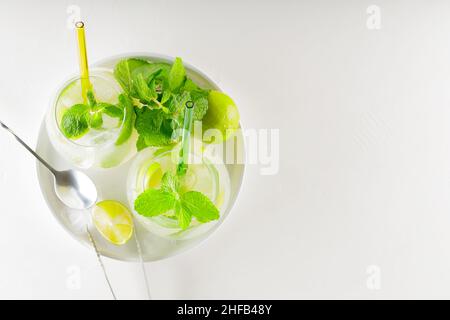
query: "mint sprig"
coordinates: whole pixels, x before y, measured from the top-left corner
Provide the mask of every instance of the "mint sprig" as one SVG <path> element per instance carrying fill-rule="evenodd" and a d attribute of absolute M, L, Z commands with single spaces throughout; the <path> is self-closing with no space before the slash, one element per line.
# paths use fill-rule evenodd
<path fill-rule="evenodd" d="M 119 102 L 118 106 L 111 104 L 97 101 L 92 90 L 87 91 L 87 104 L 76 104 L 65 111 L 62 117 L 60 126 L 63 134 L 68 138 L 74 140 L 80 139 L 82 137 L 92 129 L 101 130 L 103 125 L 103 114 L 119 119 L 119 124 L 123 120 L 124 124 L 115 145 L 121 145 L 130 138 L 133 128 L 136 116 L 134 112 L 134 108 L 130 99 L 125 95 L 121 94 L 119 97 Z"/>
<path fill-rule="evenodd" d="M 114 74 L 124 91 L 132 99 L 136 113 L 136 129 L 138 133 L 137 149 L 140 151 L 148 147 L 160 147 L 173 145 L 178 142 L 180 137 L 176 134 L 182 126 L 184 118 L 184 109 L 186 101 L 193 101 L 195 105 L 194 112 L 194 120 L 201 121 L 207 112 L 208 108 L 208 98 L 209 90 L 202 89 L 190 79 L 189 79 L 181 58 L 176 58 L 172 65 L 165 63 L 155 63 L 139 58 L 131 58 L 120 61 L 115 67 Z"/>
<path fill-rule="evenodd" d="M 171 172 L 166 172 L 162 177 L 160 189 L 150 189 L 139 195 L 135 202 L 135 210 L 141 215 L 147 217 L 152 217 L 161 215 L 173 211 L 172 216 L 177 219 L 179 225 L 182 230 L 187 229 L 190 225 L 193 218 L 202 223 L 206 223 L 220 218 L 220 213 L 218 209 L 209 198 L 200 192 L 194 191 L 189 191 L 184 193 L 180 192 L 180 184 L 179 177 Z"/>

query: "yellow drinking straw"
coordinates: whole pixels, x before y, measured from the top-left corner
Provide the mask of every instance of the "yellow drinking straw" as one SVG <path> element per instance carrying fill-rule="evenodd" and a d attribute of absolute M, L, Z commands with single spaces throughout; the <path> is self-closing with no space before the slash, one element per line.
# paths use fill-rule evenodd
<path fill-rule="evenodd" d="M 88 91 L 92 90 L 92 85 L 89 78 L 89 72 L 87 54 L 86 43 L 86 39 L 84 26 L 84 22 L 80 21 L 75 24 L 77 34 L 78 46 L 79 50 L 80 70 L 81 81 L 82 91 L 82 96 L 85 103 L 88 103 L 87 95 Z"/>

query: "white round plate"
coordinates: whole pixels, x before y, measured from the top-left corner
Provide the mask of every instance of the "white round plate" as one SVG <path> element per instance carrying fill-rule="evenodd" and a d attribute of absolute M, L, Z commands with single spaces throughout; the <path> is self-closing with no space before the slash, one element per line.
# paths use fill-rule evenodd
<path fill-rule="evenodd" d="M 78 241 L 87 246 L 92 247 L 85 229 L 87 223 L 101 254 L 114 259 L 125 261 L 139 261 L 135 239 L 131 239 L 128 243 L 122 246 L 116 246 L 108 242 L 96 231 L 91 222 L 91 212 L 74 210 L 65 207 L 56 196 L 53 185 L 53 177 L 47 169 L 38 163 L 37 172 L 41 190 L 49 208 L 59 223 Z M 142 251 L 144 261 L 154 261 L 178 254 L 196 245 L 205 239 L 216 230 L 220 223 L 216 224 L 211 230 L 196 238 L 187 240 L 171 240 L 154 235 L 150 233 L 136 222 L 134 235 L 138 236 Z M 99 192 L 99 200 L 113 199 L 121 202 L 128 207 L 127 190 L 126 190 L 128 171 L 133 159 L 113 169 L 92 169 L 84 171 L 95 181 Z M 37 146 L 37 152 L 58 170 L 65 170 L 74 167 L 57 153 L 49 140 L 44 121 L 40 131 Z M 229 214 L 236 200 L 242 184 L 245 166 L 244 164 L 232 164 L 227 166 L 231 181 L 230 204 L 223 214 L 224 218 Z M 173 58 L 154 54 L 129 54 L 105 59 L 92 67 L 101 67 L 112 68 L 119 59 L 127 57 L 141 57 L 153 61 L 172 62 Z M 201 72 L 193 67 L 185 64 L 188 75 L 201 86 L 213 89 L 220 90 L 217 85 Z M 242 132 L 238 132 L 238 148 L 244 151 Z"/>

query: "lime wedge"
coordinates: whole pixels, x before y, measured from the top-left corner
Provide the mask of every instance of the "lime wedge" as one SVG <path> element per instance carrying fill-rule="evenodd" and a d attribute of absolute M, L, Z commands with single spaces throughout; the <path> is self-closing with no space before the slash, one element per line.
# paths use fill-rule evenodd
<path fill-rule="evenodd" d="M 221 92 L 212 90 L 209 94 L 208 99 L 208 110 L 202 121 L 204 131 L 211 129 L 218 129 L 222 135 L 222 137 L 215 137 L 213 143 L 220 143 L 228 139 L 239 127 L 240 115 L 237 107 L 233 100 L 227 95 Z"/>
<path fill-rule="evenodd" d="M 124 144 L 131 137 L 133 130 L 136 117 L 133 106 L 131 104 L 127 104 L 124 109 L 124 116 L 123 125 L 116 142 L 116 146 L 118 146 Z"/>
<path fill-rule="evenodd" d="M 145 183 L 146 189 L 152 189 L 158 187 L 160 184 L 163 174 L 161 166 L 158 162 L 155 162 L 151 164 L 146 173 L 145 179 Z"/>
<path fill-rule="evenodd" d="M 119 202 L 112 200 L 105 200 L 96 204 L 92 211 L 92 217 L 95 227 L 104 238 L 113 244 L 118 245 L 123 245 L 130 239 L 133 233 L 133 221 L 132 216 L 128 208 Z"/>

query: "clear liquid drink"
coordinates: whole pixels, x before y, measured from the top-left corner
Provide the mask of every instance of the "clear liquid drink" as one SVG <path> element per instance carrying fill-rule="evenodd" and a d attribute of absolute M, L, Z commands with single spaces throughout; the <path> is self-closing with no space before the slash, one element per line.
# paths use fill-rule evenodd
<path fill-rule="evenodd" d="M 70 80 L 63 85 L 52 102 L 51 107 L 46 117 L 46 125 L 49 138 L 56 151 L 74 166 L 85 169 L 92 168 L 111 168 L 120 165 L 133 157 L 136 153 L 136 133 L 132 132 L 129 138 L 119 144 L 118 140 L 129 120 L 125 115 L 118 117 L 113 117 L 104 112 L 100 114 L 95 120 L 102 124 L 90 129 L 80 137 L 70 138 L 65 134 L 63 126 L 64 116 L 73 105 L 85 103 L 82 96 L 81 79 L 78 77 Z M 123 92 L 113 75 L 112 70 L 104 69 L 96 69 L 91 72 L 90 80 L 92 84 L 95 94 L 95 99 L 104 104 L 117 105 L 119 95 Z"/>
<path fill-rule="evenodd" d="M 186 174 L 180 182 L 180 192 L 197 191 L 202 193 L 209 198 L 212 202 L 220 211 L 220 219 L 206 223 L 201 223 L 194 218 L 188 228 L 184 230 L 181 228 L 175 216 L 174 210 L 171 210 L 161 215 L 153 217 L 146 217 L 134 212 L 136 218 L 148 231 L 161 237 L 179 240 L 186 240 L 202 235 L 211 229 L 223 218 L 223 214 L 226 210 L 229 204 L 230 192 L 230 180 L 227 169 L 221 160 L 217 158 L 211 159 L 204 156 L 199 152 L 191 152 L 189 158 L 189 162 Z M 146 150 L 140 153 L 131 166 L 128 179 L 128 196 L 131 208 L 133 208 L 137 197 L 148 189 L 156 189 L 160 188 L 161 182 L 161 177 L 167 172 L 176 173 L 179 154 L 180 144 L 172 149 L 163 151 L 152 148 Z"/>

